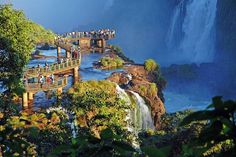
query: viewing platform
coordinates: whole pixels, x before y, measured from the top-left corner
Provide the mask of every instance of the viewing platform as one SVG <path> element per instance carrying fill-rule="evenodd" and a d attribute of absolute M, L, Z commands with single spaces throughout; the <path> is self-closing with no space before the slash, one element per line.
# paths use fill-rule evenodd
<path fill-rule="evenodd" d="M 34 97 L 34 94 L 38 92 L 44 91 L 57 90 L 57 93 L 60 94 L 62 93 L 62 89 L 66 86 L 68 82 L 67 77 L 63 77 L 49 82 L 45 81 L 45 83 L 25 83 L 25 88 L 26 92 L 24 94 L 23 92 L 22 101 L 23 107 L 28 107 L 28 105 L 29 101 L 33 101 Z"/>
<path fill-rule="evenodd" d="M 109 40 L 115 38 L 115 30 L 103 29 L 101 30 L 96 31 L 80 32 L 72 32 L 63 34 L 62 37 L 71 40 L 76 39 L 73 41 L 78 40 L 82 38 L 88 38 L 96 40 L 97 39 L 102 39 Z"/>
<path fill-rule="evenodd" d="M 73 69 L 74 69 L 75 73 L 76 73 L 76 70 L 78 74 L 78 69 L 81 62 L 80 56 L 78 59 L 74 59 L 66 61 L 66 59 L 64 62 L 60 63 L 55 63 L 46 67 L 41 67 L 27 68 L 24 73 L 24 76 L 29 77 L 38 77 L 39 74 L 44 76 L 48 76 L 52 74 L 57 74 Z M 76 75 L 77 77 L 77 74 Z"/>
<path fill-rule="evenodd" d="M 106 41 L 111 39 L 115 37 L 115 31 L 107 29 L 102 29 L 104 30 L 85 32 L 75 32 L 67 33 L 63 35 L 56 38 L 54 42 L 57 47 L 57 56 L 58 62 L 50 65 L 46 64 L 43 68 L 38 65 L 38 67 L 26 68 L 24 71 L 24 83 L 26 91 L 23 95 L 22 102 L 23 106 L 26 107 L 28 106 L 28 101 L 34 99 L 34 94 L 41 91 L 57 90 L 58 94 L 62 93 L 62 89 L 68 84 L 67 77 L 60 77 L 54 80 L 54 75 L 67 74 L 70 70 L 73 71 L 73 76 L 75 80 L 79 77 L 79 67 L 81 63 L 81 52 L 86 51 L 104 52 L 107 47 Z M 65 56 L 61 56 L 61 49 L 64 49 L 66 51 Z M 33 83 L 30 83 L 31 78 Z"/>
<path fill-rule="evenodd" d="M 67 85 L 68 81 L 67 82 L 67 77 L 62 77 L 60 78 L 59 78 L 52 82 L 47 82 L 46 80 L 46 82 L 42 84 L 37 82 L 35 83 L 25 83 L 25 88 L 26 92 L 35 93 L 42 91 L 46 91 L 53 90 L 65 87 Z"/>
<path fill-rule="evenodd" d="M 85 32 L 75 32 L 67 33 L 57 37 L 55 40 L 55 45 L 57 45 L 59 51 L 61 47 L 62 48 L 69 52 L 70 46 L 70 45 L 66 43 L 72 43 L 78 46 L 81 50 L 82 51 L 86 50 L 93 51 L 104 52 L 106 47 L 107 47 L 107 41 L 111 39 L 115 38 L 115 31 L 113 30 L 105 29 L 104 30 Z"/>

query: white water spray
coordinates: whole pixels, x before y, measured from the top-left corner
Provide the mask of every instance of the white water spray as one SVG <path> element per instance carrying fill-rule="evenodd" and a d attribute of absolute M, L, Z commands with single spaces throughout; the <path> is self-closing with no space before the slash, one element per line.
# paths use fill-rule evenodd
<path fill-rule="evenodd" d="M 135 110 L 135 120 L 134 120 L 136 124 L 135 125 L 139 127 L 138 130 L 141 131 L 139 130 L 155 129 L 153 120 L 151 116 L 151 112 L 144 100 L 139 94 L 132 91 L 130 92 L 134 95 L 135 101 L 137 106 Z"/>
<path fill-rule="evenodd" d="M 128 130 L 135 133 L 136 135 L 139 131 L 144 130 L 151 129 L 155 129 L 153 120 L 151 116 L 151 112 L 144 100 L 139 94 L 132 91 L 129 92 L 132 93 L 134 101 L 134 102 L 136 106 L 134 110 L 127 110 L 128 116 L 127 114 L 126 120 L 128 123 Z M 120 88 L 118 84 L 116 87 L 117 93 L 118 91 L 119 97 L 123 100 L 124 100 L 127 105 L 131 105 L 132 104 L 131 99 L 131 97 L 127 94 L 125 90 Z M 131 124 L 132 122 L 134 125 L 133 127 Z"/>
<path fill-rule="evenodd" d="M 120 99 L 124 100 L 127 105 L 129 106 L 131 105 L 131 101 L 128 95 L 125 91 L 124 89 L 120 88 L 120 86 L 118 85 L 116 85 L 116 90 Z M 132 114 L 130 110 L 126 110 L 127 114 L 128 112 L 126 119 L 125 119 L 128 123 L 127 130 L 128 128 L 128 131 L 132 132 L 134 131 L 131 125 L 132 122 L 131 115 Z"/>
<path fill-rule="evenodd" d="M 172 52 L 177 50 L 179 54 L 178 55 L 183 58 L 187 61 L 198 63 L 205 62 L 209 62 L 213 61 L 214 57 L 215 37 L 215 20 L 217 8 L 217 0 L 182 0 L 179 4 L 175 9 L 172 20 L 167 37 L 167 45 Z M 181 40 L 176 47 L 175 47 L 177 40 Z M 181 22 L 181 26 L 177 25 Z M 181 39 L 178 37 L 181 36 Z M 181 35 L 182 32 L 182 37 Z"/>

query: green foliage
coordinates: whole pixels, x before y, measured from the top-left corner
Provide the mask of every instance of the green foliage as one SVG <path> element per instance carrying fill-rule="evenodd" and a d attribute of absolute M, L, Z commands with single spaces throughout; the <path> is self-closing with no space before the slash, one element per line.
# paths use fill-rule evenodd
<path fill-rule="evenodd" d="M 42 26 L 31 21 L 29 21 L 31 29 L 30 28 L 31 33 L 30 33 L 34 43 L 37 44 L 45 44 L 47 45 L 52 44 L 50 45 L 54 44 L 55 34 L 50 30 L 48 30 L 43 27 Z"/>
<path fill-rule="evenodd" d="M 30 57 L 31 52 L 34 48 L 35 44 L 44 39 L 46 39 L 45 35 L 43 35 L 44 29 L 26 18 L 23 12 L 13 9 L 11 5 L 0 5 L 0 68 L 0 80 L 3 84 L 8 89 L 9 93 L 14 93 L 14 92 L 18 94 L 22 92 L 23 86 L 20 82 L 21 82 L 22 75 L 24 66 L 27 64 Z M 48 35 L 51 39 L 52 35 Z"/>
<path fill-rule="evenodd" d="M 29 114 L 23 111 L 20 115 L 7 118 L 4 113 L 0 112 L 0 150 L 0 154 L 2 153 L 3 156 L 34 156 L 39 153 L 45 155 L 50 149 L 48 146 L 54 147 L 57 144 L 63 144 L 57 141 L 64 136 L 65 139 L 63 141 L 68 138 L 68 134 L 62 124 L 63 120 L 57 113 L 53 112 L 46 114 L 41 113 Z M 47 146 L 48 151 L 39 150 L 39 148 L 45 148 L 45 143 Z M 52 134 L 53 138 L 49 138 Z M 64 120 L 66 119 L 64 116 Z"/>
<path fill-rule="evenodd" d="M 220 97 L 215 97 L 212 104 L 208 106 L 206 110 L 194 112 L 190 111 L 179 112 L 163 116 L 161 122 L 162 122 L 160 130 L 153 133 L 144 133 L 140 134 L 141 144 L 141 149 L 144 148 L 149 151 L 148 153 L 156 152 L 160 148 L 170 147 L 171 148 L 169 156 L 197 157 L 204 156 L 235 156 L 235 151 L 236 125 L 235 121 L 236 101 L 222 101 Z"/>
<path fill-rule="evenodd" d="M 194 122 L 199 121 L 206 121 L 208 122 L 206 126 L 202 132 L 201 133 L 199 139 L 196 139 L 194 144 L 198 145 L 198 149 L 194 149 L 199 152 L 196 152 L 192 150 L 196 155 L 201 156 L 209 156 L 213 154 L 228 153 L 232 156 L 236 154 L 235 150 L 236 146 L 236 123 L 235 118 L 236 106 L 236 102 L 231 100 L 223 102 L 221 97 L 214 97 L 213 99 L 213 103 L 206 108 L 208 109 L 201 111 L 195 112 L 191 114 L 184 119 L 181 124 L 181 126 Z"/>
<path fill-rule="evenodd" d="M 117 127 L 123 129 L 127 126 L 125 119 L 128 113 L 124 110 L 130 108 L 118 96 L 116 92 L 116 85 L 108 81 L 88 81 L 86 82 L 82 82 L 78 83 L 72 88 L 68 92 L 67 96 L 70 100 L 68 101 L 72 102 L 66 107 L 70 110 L 76 112 L 77 117 L 77 121 L 80 127 L 84 127 L 89 128 L 92 133 L 97 137 L 99 137 L 101 131 L 107 128 L 111 128 L 115 130 Z"/>
<path fill-rule="evenodd" d="M 204 125 L 199 123 L 197 124 L 193 124 L 183 127 L 178 127 L 180 122 L 188 115 L 192 112 L 187 110 L 186 111 L 178 112 L 170 114 L 167 114 L 162 116 L 160 129 L 157 130 L 153 132 L 148 131 L 146 132 L 140 133 L 139 137 L 141 141 L 141 149 L 144 150 L 145 154 L 151 155 L 159 152 L 162 153 L 159 155 L 168 156 L 178 156 L 180 153 L 182 149 L 182 145 L 192 141 L 192 139 L 198 138 L 200 131 Z M 167 149 L 167 152 L 163 151 Z"/>
<path fill-rule="evenodd" d="M 124 62 L 121 58 L 117 56 L 113 57 L 105 56 L 106 57 L 102 57 L 100 60 L 101 66 L 108 69 L 122 67 L 124 63 Z"/>
<path fill-rule="evenodd" d="M 30 58 L 30 54 L 34 47 L 34 44 L 31 38 L 31 28 L 29 22 L 21 11 L 14 10 L 10 5 L 0 5 L 0 68 L 1 66 L 0 72 L 1 78 L 0 76 L 0 81 L 3 81 L 3 85 L 6 85 L 8 88 L 10 90 L 18 88 L 22 73 L 24 67 Z"/>
<path fill-rule="evenodd" d="M 128 143 L 125 140 L 122 136 L 117 135 L 110 129 L 106 129 L 101 132 L 101 138 L 96 138 L 92 135 L 88 133 L 87 135 L 83 136 L 78 136 L 77 138 L 73 139 L 69 145 L 60 146 L 53 151 L 49 156 L 60 156 L 64 155 L 71 156 L 75 156 L 92 157 L 90 156 L 97 157 L 105 157 L 116 156 L 129 157 L 137 153 L 133 147 Z"/>
<path fill-rule="evenodd" d="M 144 64 L 144 68 L 148 71 L 150 76 L 153 80 L 154 84 L 155 82 L 158 88 L 157 92 L 158 96 L 162 101 L 163 102 L 165 102 L 164 96 L 162 91 L 165 89 L 167 83 L 163 76 L 162 76 L 160 68 L 158 64 L 152 59 L 147 59 L 149 60 L 146 60 Z"/>
<path fill-rule="evenodd" d="M 152 84 L 147 85 L 149 84 L 143 85 L 139 85 L 138 88 L 139 86 L 139 90 L 142 96 L 143 95 L 150 97 L 154 97 L 158 92 L 157 85 L 154 83 L 150 83 Z"/>
<path fill-rule="evenodd" d="M 161 117 L 161 130 L 162 130 L 167 133 L 171 133 L 176 132 L 182 128 L 180 128 L 178 127 L 181 121 L 187 116 L 192 113 L 194 112 L 190 110 L 184 110 L 186 111 L 177 112 L 169 114 L 166 114 Z M 188 125 L 187 127 L 189 127 Z"/>
<path fill-rule="evenodd" d="M 152 72 L 157 71 L 159 70 L 159 66 L 153 59 L 150 59 L 146 60 L 144 64 L 145 68 L 148 72 Z"/>

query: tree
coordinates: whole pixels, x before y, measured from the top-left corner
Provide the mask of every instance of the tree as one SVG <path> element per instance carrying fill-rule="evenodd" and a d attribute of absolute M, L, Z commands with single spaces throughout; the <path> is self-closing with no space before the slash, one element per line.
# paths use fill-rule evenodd
<path fill-rule="evenodd" d="M 19 93 L 19 87 L 23 87 L 20 81 L 22 77 L 23 69 L 30 59 L 30 55 L 36 43 L 40 43 L 44 41 L 47 42 L 51 42 L 54 38 L 53 33 L 45 29 L 41 26 L 27 19 L 22 11 L 19 11 L 12 8 L 12 5 L 0 5 L 0 81 L 7 89 L 9 94 L 14 92 Z"/>
<path fill-rule="evenodd" d="M 12 5 L 0 5 L 0 85 L 4 87 L 7 90 L 3 93 L 0 93 L 0 155 L 7 155 L 12 156 L 17 154 L 22 156 L 28 150 L 26 150 L 30 144 L 23 136 L 22 138 L 23 133 L 21 128 L 16 130 L 9 125 L 9 119 L 11 116 L 14 117 L 19 114 L 16 109 L 15 105 L 12 101 L 14 94 L 21 94 L 23 91 L 23 85 L 21 80 L 23 73 L 23 69 L 30 59 L 30 55 L 34 47 L 38 40 L 41 36 L 34 37 L 35 33 L 35 27 L 39 26 L 32 27 L 33 22 L 27 19 L 22 11 L 19 11 L 12 8 Z M 24 148 L 19 147 L 24 145 Z"/>
<path fill-rule="evenodd" d="M 33 39 L 35 44 L 44 44 L 45 42 L 45 45 L 53 44 L 54 43 L 54 39 L 55 35 L 51 30 L 46 30 L 45 28 L 38 24 L 31 21 L 29 22 L 31 26 L 31 33 L 32 39 Z"/>
<path fill-rule="evenodd" d="M 22 78 L 23 69 L 26 64 L 30 58 L 30 54 L 34 47 L 34 44 L 30 34 L 31 30 L 30 24 L 28 20 L 25 16 L 22 11 L 13 10 L 11 5 L 1 5 L 0 8 L 0 71 L 1 75 L 0 80 L 3 84 L 7 88 L 9 93 L 11 93 L 16 90 L 19 86 L 20 79 Z"/>

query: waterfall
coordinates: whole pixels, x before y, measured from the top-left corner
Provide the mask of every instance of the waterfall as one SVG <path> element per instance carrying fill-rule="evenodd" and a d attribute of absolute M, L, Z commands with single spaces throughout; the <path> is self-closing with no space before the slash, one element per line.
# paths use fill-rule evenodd
<path fill-rule="evenodd" d="M 120 86 L 118 85 L 116 85 L 116 90 L 120 99 L 124 100 L 126 104 L 130 106 L 131 105 L 131 101 L 128 95 L 125 91 L 124 89 L 120 88 Z M 132 114 L 130 110 L 126 110 L 127 114 L 128 112 L 126 119 L 125 119 L 128 123 L 128 127 L 127 125 L 128 131 L 133 132 L 134 130 L 131 124 L 132 122 L 132 117 L 131 119 L 132 115 L 131 117 Z"/>
<path fill-rule="evenodd" d="M 181 32 L 182 31 L 178 32 L 178 31 L 181 26 L 181 21 L 183 20 L 180 20 L 184 11 L 184 4 L 183 2 L 185 1 L 181 1 L 176 8 L 175 7 L 174 13 L 171 20 L 170 28 L 169 28 L 166 40 L 166 42 L 168 49 L 171 49 L 176 48 L 176 47 L 178 40 L 176 39 L 178 35 L 179 37 Z"/>
<path fill-rule="evenodd" d="M 134 114 L 135 119 L 134 120 L 138 130 L 141 131 L 139 130 L 155 129 L 153 120 L 151 116 L 151 112 L 149 108 L 142 97 L 139 94 L 132 91 L 131 92 L 133 95 L 135 99 L 136 104 L 136 108 Z"/>
<path fill-rule="evenodd" d="M 198 63 L 205 62 L 209 62 L 213 61 L 214 57 L 215 37 L 215 20 L 217 8 L 217 0 L 181 0 L 179 4 L 177 5 L 175 9 L 167 36 L 166 41 L 167 46 L 171 52 L 176 51 L 177 55 L 187 61 Z M 176 43 L 178 43 L 176 47 Z"/>
<path fill-rule="evenodd" d="M 151 112 L 144 100 L 139 94 L 132 91 L 128 91 L 132 94 L 133 97 L 129 96 L 124 89 L 121 89 L 118 84 L 116 87 L 116 89 L 118 94 L 121 99 L 124 100 L 127 105 L 132 105 L 132 100 L 131 100 L 132 98 L 135 104 L 135 109 L 131 110 L 127 110 L 128 115 L 127 115 L 126 120 L 128 123 L 128 127 L 127 125 L 128 130 L 135 133 L 136 135 L 139 131 L 144 130 L 151 129 L 155 129 L 154 124 L 154 123 L 151 116 Z M 135 125 L 133 126 L 132 127 L 132 122 Z"/>

